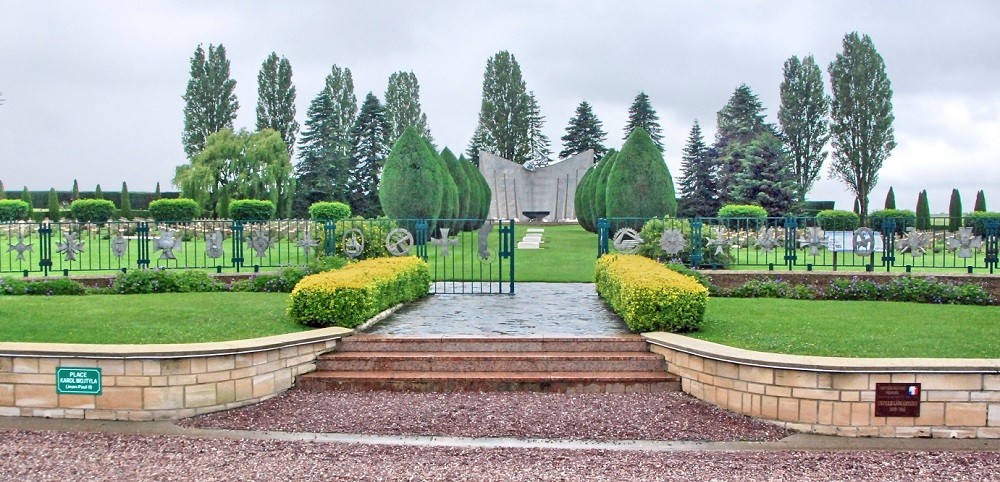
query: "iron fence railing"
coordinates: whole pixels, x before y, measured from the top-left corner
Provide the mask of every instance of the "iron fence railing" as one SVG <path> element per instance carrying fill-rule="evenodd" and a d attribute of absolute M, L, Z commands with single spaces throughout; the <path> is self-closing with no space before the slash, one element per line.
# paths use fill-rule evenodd
<path fill-rule="evenodd" d="M 598 255 L 610 252 L 636 252 L 663 259 L 674 260 L 695 267 L 711 268 L 787 270 L 841 269 L 873 271 L 877 269 L 906 271 L 930 269 L 993 273 L 998 267 L 998 245 L 1000 241 L 1000 220 L 968 220 L 959 226 L 949 217 L 935 217 L 916 224 L 912 218 L 882 218 L 869 220 L 859 226 L 838 226 L 834 220 L 811 217 L 781 217 L 777 218 L 724 218 L 602 219 L 598 221 Z"/>

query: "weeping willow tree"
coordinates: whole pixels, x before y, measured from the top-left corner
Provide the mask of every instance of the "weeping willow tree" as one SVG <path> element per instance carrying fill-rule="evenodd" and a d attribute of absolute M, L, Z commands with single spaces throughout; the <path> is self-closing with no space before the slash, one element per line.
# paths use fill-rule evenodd
<path fill-rule="evenodd" d="M 224 129 L 208 137 L 204 150 L 192 158 L 191 162 L 177 167 L 173 183 L 181 189 L 182 197 L 194 199 L 202 208 L 204 213 L 209 213 L 214 217 L 220 214 L 221 203 L 229 199 L 260 199 L 272 201 L 279 209 L 279 216 L 286 217 L 290 215 L 291 202 L 294 192 L 293 170 L 286 147 L 279 133 L 268 128 L 254 133 L 243 130 Z"/>

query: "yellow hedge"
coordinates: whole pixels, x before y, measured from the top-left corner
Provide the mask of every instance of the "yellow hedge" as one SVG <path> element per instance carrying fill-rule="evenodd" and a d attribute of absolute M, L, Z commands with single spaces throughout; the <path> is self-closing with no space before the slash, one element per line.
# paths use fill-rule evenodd
<path fill-rule="evenodd" d="M 697 330 L 703 320 L 708 297 L 708 290 L 693 278 L 670 270 L 654 260 L 636 255 L 609 254 L 601 257 L 597 262 L 595 280 L 597 292 L 623 319 L 631 330 L 636 332 L 657 331 L 683 332 Z"/>
<path fill-rule="evenodd" d="M 430 279 L 427 263 L 416 257 L 402 257 L 369 259 L 348 265 L 343 268 L 304 277 L 292 290 L 288 314 L 294 321 L 311 326 L 336 326 L 354 328 L 384 310 L 400 303 L 417 299 L 428 294 Z"/>

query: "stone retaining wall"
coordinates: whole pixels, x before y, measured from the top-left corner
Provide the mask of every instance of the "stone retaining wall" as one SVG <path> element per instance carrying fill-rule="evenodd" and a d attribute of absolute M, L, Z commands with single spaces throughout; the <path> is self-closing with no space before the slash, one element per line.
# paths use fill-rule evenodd
<path fill-rule="evenodd" d="M 765 353 L 738 349 L 668 333 L 648 333 L 643 335 L 650 344 L 652 351 L 665 357 L 668 371 L 682 377 L 682 390 L 698 398 L 735 412 L 774 422 L 789 429 L 811 433 L 851 436 L 965 438 L 1000 438 L 1000 359 L 875 359 L 801 356 Z M 921 383 L 920 417 L 874 417 L 876 382 Z"/>
<path fill-rule="evenodd" d="M 306 332 L 230 342 L 167 345 L 97 345 L 18 343 L 0 343 L 0 416 L 26 416 L 120 420 L 151 420 L 176 419 L 251 404 L 273 396 L 291 387 L 296 376 L 314 370 L 316 355 L 334 350 L 339 339 L 354 332 L 343 328 L 326 328 Z M 103 392 L 99 395 L 57 394 L 55 374 L 58 367 L 96 367 L 101 369 Z"/>

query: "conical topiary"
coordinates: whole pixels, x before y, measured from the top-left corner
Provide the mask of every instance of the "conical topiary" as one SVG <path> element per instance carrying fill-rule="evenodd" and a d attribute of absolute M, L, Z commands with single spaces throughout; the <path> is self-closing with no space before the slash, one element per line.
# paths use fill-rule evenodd
<path fill-rule="evenodd" d="M 578 183 L 574 197 L 574 207 L 578 224 L 586 230 L 590 232 L 596 232 L 596 228 L 592 219 L 592 211 L 591 206 L 593 194 L 593 181 L 597 167 L 594 165 L 588 169 L 580 179 Z"/>
<path fill-rule="evenodd" d="M 979 190 L 977 194 L 974 207 L 974 212 L 987 212 L 986 204 L 985 195 L 983 190 Z"/>
<path fill-rule="evenodd" d="M 467 177 L 467 173 L 460 164 L 456 156 L 446 147 L 440 152 L 440 157 L 445 163 L 451 176 L 455 183 L 457 188 L 458 202 L 458 210 L 455 218 L 463 220 L 461 223 L 456 223 L 455 229 L 467 230 L 471 230 L 471 223 L 467 221 L 472 218 L 470 210 L 470 203 L 472 200 L 470 181 Z"/>
<path fill-rule="evenodd" d="M 949 203 L 949 230 L 955 232 L 962 226 L 962 206 L 960 194 L 957 189 L 953 189 Z"/>
<path fill-rule="evenodd" d="M 443 176 L 443 163 L 439 163 L 436 154 L 428 147 L 428 143 L 412 127 L 408 127 L 396 142 L 385 162 L 379 185 L 379 198 L 383 211 L 388 217 L 400 220 L 431 219 L 438 219 L 441 213 L 444 187 Z"/>
<path fill-rule="evenodd" d="M 647 132 L 637 127 L 629 136 L 615 160 L 607 180 L 606 199 L 606 213 L 609 218 L 635 217 L 643 220 L 633 227 L 640 227 L 646 219 L 668 215 L 675 216 L 677 211 L 677 202 L 673 180 L 660 151 Z"/>
<path fill-rule="evenodd" d="M 919 194 L 915 212 L 916 216 L 916 228 L 920 230 L 925 230 L 930 229 L 931 226 L 930 213 L 926 190 L 922 190 Z"/>
<path fill-rule="evenodd" d="M 884 209 L 896 209 L 895 198 L 893 188 L 891 185 L 887 194 L 885 202 Z"/>
<path fill-rule="evenodd" d="M 593 194 L 591 202 L 591 214 L 595 228 L 600 219 L 608 217 L 606 211 L 606 205 L 607 181 L 613 166 L 619 156 L 618 152 L 612 149 L 608 153 L 601 161 L 598 165 L 598 170 L 593 181 Z"/>
<path fill-rule="evenodd" d="M 58 222 L 61 218 L 61 210 L 57 194 L 54 188 L 50 188 L 48 195 L 48 218 L 54 222 Z"/>
<path fill-rule="evenodd" d="M 126 182 L 122 182 L 122 187 L 120 207 L 120 216 L 125 219 L 131 220 L 133 217 L 131 206 L 130 196 Z"/>

